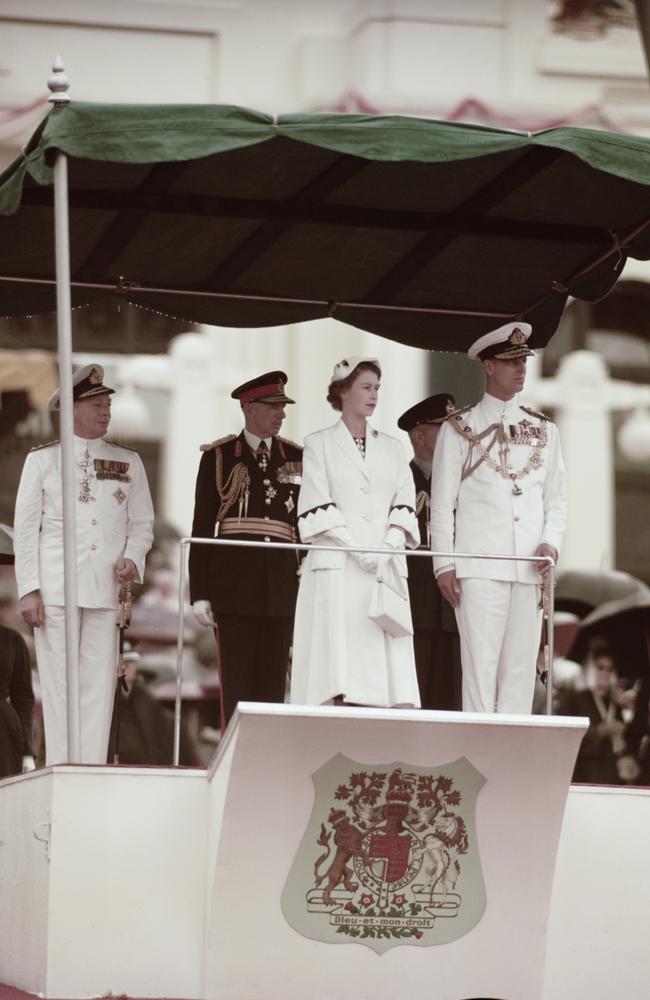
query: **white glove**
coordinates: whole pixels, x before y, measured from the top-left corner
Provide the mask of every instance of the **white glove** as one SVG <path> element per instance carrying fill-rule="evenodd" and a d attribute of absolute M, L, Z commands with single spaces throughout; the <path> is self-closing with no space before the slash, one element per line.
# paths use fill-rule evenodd
<path fill-rule="evenodd" d="M 357 544 L 345 526 L 339 526 L 322 533 L 318 538 L 328 543 L 342 546 L 351 547 Z M 349 554 L 364 571 L 374 575 L 377 571 L 378 561 L 377 556 L 371 553 L 357 552 L 350 552 Z"/>
<path fill-rule="evenodd" d="M 214 627 L 216 623 L 213 617 L 210 601 L 206 600 L 198 600 L 193 603 L 192 608 L 196 620 L 202 627 Z"/>
<path fill-rule="evenodd" d="M 35 766 L 36 768 L 34 757 L 30 755 L 22 757 L 22 773 L 26 773 L 35 770 Z"/>
<path fill-rule="evenodd" d="M 356 553 L 350 553 L 362 570 L 373 575 L 376 575 L 378 567 L 378 556 L 371 553 Z"/>
<path fill-rule="evenodd" d="M 405 533 L 403 529 L 392 524 L 388 529 L 383 545 L 386 548 L 401 549 L 405 548 Z"/>

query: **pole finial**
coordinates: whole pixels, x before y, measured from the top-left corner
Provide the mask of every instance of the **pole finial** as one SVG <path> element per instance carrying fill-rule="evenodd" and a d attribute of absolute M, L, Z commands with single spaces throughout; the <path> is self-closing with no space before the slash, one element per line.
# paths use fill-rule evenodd
<path fill-rule="evenodd" d="M 69 88 L 69 82 L 64 70 L 63 63 L 61 58 L 58 54 L 53 62 L 52 73 L 47 82 L 51 95 L 48 100 L 52 104 L 66 104 L 70 102 L 70 98 L 67 92 Z"/>

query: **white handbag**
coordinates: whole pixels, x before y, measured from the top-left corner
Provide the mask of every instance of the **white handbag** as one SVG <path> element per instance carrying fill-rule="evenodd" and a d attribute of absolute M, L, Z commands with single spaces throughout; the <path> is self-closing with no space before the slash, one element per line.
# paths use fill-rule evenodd
<path fill-rule="evenodd" d="M 399 574 L 393 558 L 393 557 L 380 558 L 376 578 L 372 590 L 369 611 L 369 617 L 383 630 L 395 638 L 413 635 L 413 629 L 407 583 L 406 579 Z"/>

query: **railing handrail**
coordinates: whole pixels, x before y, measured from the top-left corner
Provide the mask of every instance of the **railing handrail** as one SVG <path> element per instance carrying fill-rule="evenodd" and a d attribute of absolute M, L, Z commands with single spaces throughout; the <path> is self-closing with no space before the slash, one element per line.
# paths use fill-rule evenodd
<path fill-rule="evenodd" d="M 539 562 L 543 560 L 551 566 L 555 566 L 555 561 L 549 556 L 530 556 L 477 553 L 449 552 L 433 550 L 426 547 L 420 547 L 411 549 L 390 547 L 327 545 L 308 543 L 294 543 L 275 541 L 270 542 L 251 540 L 233 539 L 228 537 L 211 539 L 186 536 L 179 540 L 179 545 L 201 544 L 221 546 L 260 547 L 267 548 L 270 544 L 275 549 L 282 549 L 300 551 L 331 551 L 413 556 L 436 558 L 440 557 L 449 558 L 520 561 L 518 562 Z"/>
<path fill-rule="evenodd" d="M 184 598 L 186 577 L 185 556 L 186 549 L 193 544 L 217 546 L 264 548 L 271 546 L 274 550 L 360 552 L 381 555 L 413 557 L 486 560 L 536 563 L 543 562 L 547 564 L 549 597 L 548 620 L 548 668 L 546 682 L 546 714 L 551 714 L 552 693 L 554 602 L 554 580 L 555 560 L 549 556 L 452 552 L 436 551 L 423 546 L 414 549 L 365 546 L 323 545 L 312 543 L 233 539 L 229 538 L 208 538 L 185 536 L 180 539 L 179 618 L 177 648 L 177 666 L 174 735 L 173 766 L 178 765 L 180 750 L 180 728 L 182 697 L 182 666 L 185 602 Z"/>

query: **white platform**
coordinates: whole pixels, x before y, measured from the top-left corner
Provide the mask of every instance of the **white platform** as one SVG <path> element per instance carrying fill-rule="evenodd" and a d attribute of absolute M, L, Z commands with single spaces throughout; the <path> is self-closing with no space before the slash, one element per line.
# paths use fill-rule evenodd
<path fill-rule="evenodd" d="M 650 868 L 650 792 L 639 790 L 570 788 L 568 783 L 584 723 L 570 719 L 244 705 L 208 771 L 60 766 L 0 782 L 0 982 L 49 997 L 85 997 L 105 994 L 215 1000 L 313 1000 L 427 995 L 428 1000 L 492 997 L 502 1000 L 610 1000 L 614 995 L 639 1000 L 647 995 L 648 967 L 645 926 Z M 486 780 L 476 799 L 476 837 L 488 903 L 476 924 L 451 943 L 401 943 L 382 954 L 347 938 L 333 945 L 296 931 L 282 912 L 282 895 L 315 805 L 313 774 L 338 754 L 376 769 L 399 762 L 415 769 L 438 769 L 464 757 Z"/>

